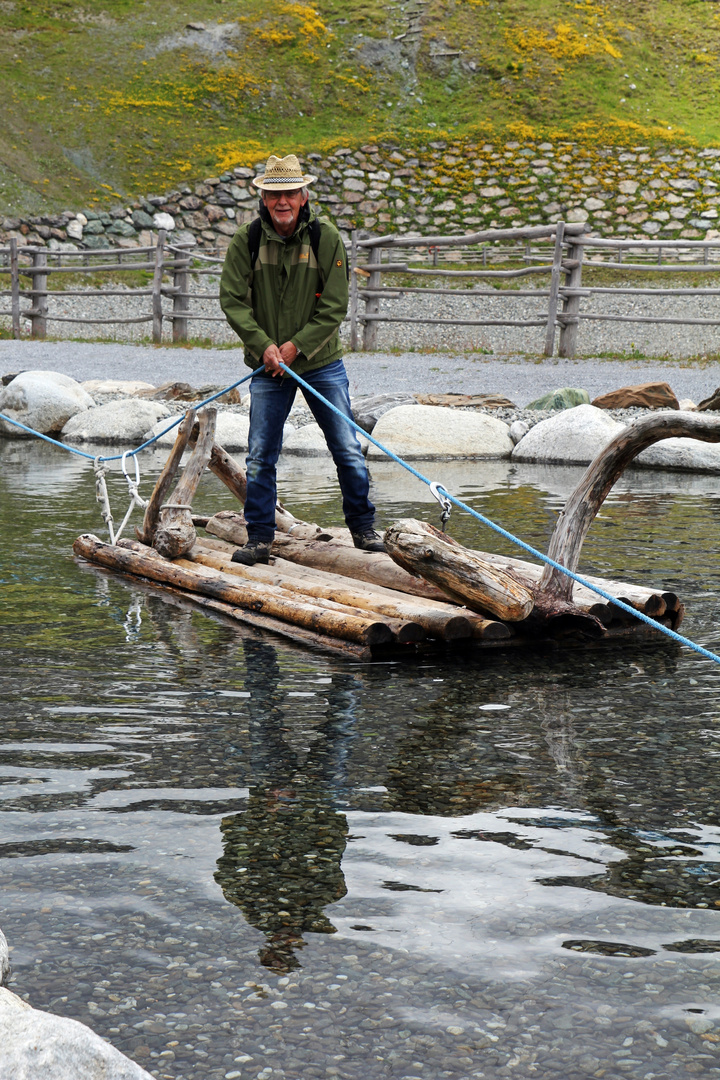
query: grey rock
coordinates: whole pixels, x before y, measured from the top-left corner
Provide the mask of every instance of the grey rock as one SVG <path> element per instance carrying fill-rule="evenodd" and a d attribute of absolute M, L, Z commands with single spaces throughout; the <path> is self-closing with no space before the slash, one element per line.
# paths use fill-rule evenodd
<path fill-rule="evenodd" d="M 720 445 L 708 443 L 690 438 L 670 438 L 656 443 L 638 455 L 633 464 L 643 467 L 693 472 L 720 473 Z M 696 415 L 688 412 L 689 416 Z"/>
<path fill-rule="evenodd" d="M 74 1020 L 33 1009 L 27 1003 L 5 988 L 0 988 L 0 1044 L 2 1048 L 2 1073 L 9 1080 L 153 1080 L 150 1074 L 122 1054 L 89 1028 Z"/>
<path fill-rule="evenodd" d="M 515 445 L 517 445 L 530 429 L 529 425 L 523 421 L 517 420 L 510 425 L 509 431 L 510 437 Z"/>
<path fill-rule="evenodd" d="M 107 234 L 116 235 L 124 237 L 136 236 L 136 230 L 134 226 L 125 220 L 116 220 L 107 230 Z"/>
<path fill-rule="evenodd" d="M 143 210 L 138 209 L 133 212 L 132 217 L 133 225 L 139 230 L 153 228 L 153 217 Z"/>
<path fill-rule="evenodd" d="M 91 249 L 103 249 L 108 248 L 111 246 L 108 238 L 104 235 L 85 235 L 83 239 L 84 247 Z"/>
<path fill-rule="evenodd" d="M 354 419 L 366 432 L 371 433 L 380 417 L 390 410 L 400 405 L 416 405 L 417 403 L 413 394 L 409 392 L 400 392 L 398 393 L 387 393 L 353 398 L 352 403 L 352 408 Z"/>
<path fill-rule="evenodd" d="M 589 404 L 590 398 L 587 390 L 567 387 L 557 389 L 537 399 L 526 406 L 527 409 L 548 410 L 558 410 L 569 409 L 584 404 Z"/>
<path fill-rule="evenodd" d="M 144 433 L 160 419 L 169 417 L 171 413 L 167 406 L 161 402 L 132 398 L 126 398 L 110 402 L 74 417 L 66 423 L 62 430 L 62 438 L 69 443 L 91 442 L 98 443 L 134 444 L 143 441 Z"/>
<path fill-rule="evenodd" d="M 574 408 L 565 410 L 535 425 L 515 447 L 512 453 L 513 460 L 533 462 L 553 462 L 567 464 L 586 464 L 593 460 L 614 436 L 623 430 L 623 425 L 614 420 L 604 411 L 588 404 L 584 404 Z"/>
<path fill-rule="evenodd" d="M 508 426 L 504 422 L 484 414 L 442 407 L 416 404 L 412 406 L 401 405 L 384 414 L 375 426 L 374 437 L 399 456 L 407 460 L 429 458 L 471 458 L 481 459 L 509 457 L 513 449 Z M 368 451 L 368 458 L 375 460 L 385 459 L 385 453 L 371 444 Z"/>
<path fill-rule="evenodd" d="M 31 428 L 44 434 L 55 433 L 61 430 L 66 423 L 77 414 L 94 406 L 94 400 L 74 379 L 54 371 L 30 370 L 17 375 L 10 384 L 0 391 L 0 411 Z M 0 436 L 15 438 L 25 437 L 26 433 L 9 423 L 0 421 Z"/>

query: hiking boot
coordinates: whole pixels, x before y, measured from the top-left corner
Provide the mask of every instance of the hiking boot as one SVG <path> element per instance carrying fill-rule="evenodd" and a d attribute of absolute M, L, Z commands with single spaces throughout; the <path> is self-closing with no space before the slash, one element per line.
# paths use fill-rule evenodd
<path fill-rule="evenodd" d="M 366 552 L 385 552 L 386 550 L 384 543 L 380 535 L 374 529 L 370 528 L 361 532 L 351 532 L 351 536 L 355 547 Z"/>
<path fill-rule="evenodd" d="M 257 563 L 268 564 L 272 543 L 272 541 L 251 541 L 249 540 L 247 544 L 235 551 L 231 557 L 232 562 L 241 564 L 251 566 Z"/>

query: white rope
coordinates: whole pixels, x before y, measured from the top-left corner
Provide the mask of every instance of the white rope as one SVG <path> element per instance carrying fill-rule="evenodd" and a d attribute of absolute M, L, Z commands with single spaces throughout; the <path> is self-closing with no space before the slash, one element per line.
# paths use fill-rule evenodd
<path fill-rule="evenodd" d="M 101 511 L 103 519 L 107 525 L 111 544 L 115 545 L 115 536 L 113 526 L 113 516 L 110 507 L 109 500 L 105 478 L 107 471 L 100 459 L 96 457 L 94 462 L 94 466 L 96 490 L 96 498 L 101 507 Z"/>
<path fill-rule="evenodd" d="M 138 507 L 144 510 L 148 505 L 148 501 L 141 497 L 139 493 L 140 473 L 137 457 L 133 455 L 135 466 L 135 477 L 130 476 L 126 468 L 126 460 L 128 453 L 122 455 L 121 464 L 122 470 L 128 485 L 128 490 L 130 498 L 128 509 L 118 529 L 114 530 L 114 521 L 110 506 L 106 482 L 107 470 L 98 457 L 94 462 L 94 467 L 96 482 L 96 497 L 101 506 L 102 516 L 107 525 L 111 544 L 115 545 L 120 538 L 129 520 L 134 508 Z"/>

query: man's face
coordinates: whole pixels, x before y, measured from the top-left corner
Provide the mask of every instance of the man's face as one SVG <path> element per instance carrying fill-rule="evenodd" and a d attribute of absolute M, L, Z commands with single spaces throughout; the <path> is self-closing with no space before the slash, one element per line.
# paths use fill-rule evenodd
<path fill-rule="evenodd" d="M 291 236 L 296 229 L 300 210 L 307 201 L 308 197 L 307 191 L 303 196 L 302 188 L 296 188 L 288 191 L 262 191 L 261 196 L 264 204 L 267 209 L 277 233 L 282 236 L 287 237 Z"/>

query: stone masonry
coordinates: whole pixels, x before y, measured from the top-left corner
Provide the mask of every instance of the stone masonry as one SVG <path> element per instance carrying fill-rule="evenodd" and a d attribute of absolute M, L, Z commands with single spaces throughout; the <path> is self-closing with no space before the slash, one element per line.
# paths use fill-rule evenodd
<path fill-rule="evenodd" d="M 566 220 L 585 221 L 592 232 L 620 238 L 717 239 L 720 204 L 720 149 L 636 146 L 610 147 L 571 141 L 482 142 L 437 140 L 411 149 L 388 143 L 338 149 L 326 155 L 309 154 L 302 164 L 319 178 L 313 191 L 324 212 L 347 234 L 353 227 L 370 235 L 390 232 L 453 233 Z M 0 219 L 0 244 L 15 236 L 21 245 L 44 246 L 53 251 L 150 246 L 161 227 L 167 229 L 172 241 L 223 252 L 238 226 L 257 214 L 257 194 L 250 181 L 265 165 L 259 161 L 253 168 L 243 167 L 161 195 L 151 195 L 128 204 L 21 219 L 8 217 Z"/>

